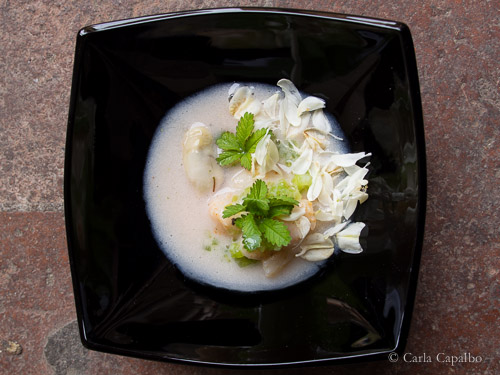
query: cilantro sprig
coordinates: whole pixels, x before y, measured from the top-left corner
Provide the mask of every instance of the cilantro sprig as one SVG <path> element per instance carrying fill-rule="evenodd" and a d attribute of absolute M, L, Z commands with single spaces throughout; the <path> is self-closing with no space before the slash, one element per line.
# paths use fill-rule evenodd
<path fill-rule="evenodd" d="M 227 131 L 221 134 L 221 135 L 216 141 L 217 146 L 222 150 L 223 150 L 216 160 L 221 166 L 230 165 L 239 161 L 243 167 L 250 171 L 252 163 L 251 155 L 255 152 L 258 143 L 266 134 L 269 129 L 263 128 L 254 132 L 254 116 L 252 113 L 246 112 L 240 119 L 236 128 L 236 133 L 234 133 Z"/>
<path fill-rule="evenodd" d="M 253 251 L 257 249 L 267 242 L 278 249 L 289 244 L 291 240 L 291 237 L 288 229 L 284 223 L 275 219 L 276 216 L 290 214 L 294 206 L 300 203 L 292 198 L 284 196 L 272 196 L 268 194 L 268 188 L 264 181 L 259 179 L 255 181 L 251 188 L 249 193 L 244 197 L 242 203 L 235 204 L 226 206 L 223 212 L 223 218 L 228 218 L 240 213 L 245 213 L 234 220 L 234 224 L 242 230 L 243 242 L 244 247 L 249 251 Z"/>

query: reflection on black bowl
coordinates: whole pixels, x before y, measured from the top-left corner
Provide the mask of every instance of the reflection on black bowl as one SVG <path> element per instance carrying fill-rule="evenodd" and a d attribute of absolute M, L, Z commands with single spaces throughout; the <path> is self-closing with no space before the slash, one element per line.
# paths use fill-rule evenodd
<path fill-rule="evenodd" d="M 178 13 L 110 23 L 84 28 L 78 35 L 68 128 L 65 173 L 65 205 L 69 252 L 78 314 L 83 343 L 92 349 L 147 358 L 222 365 L 280 365 L 329 361 L 386 358 L 386 353 L 404 350 L 414 298 L 425 214 L 425 157 L 421 108 L 415 58 L 409 29 L 401 23 L 330 14 L 269 9 L 225 9 Z M 236 81 L 254 81 L 273 84 L 282 77 L 291 79 L 301 90 L 327 98 L 327 110 L 338 119 L 354 151 L 372 152 L 368 201 L 357 209 L 354 220 L 366 222 L 369 232 L 363 256 L 339 254 L 319 276 L 285 291 L 245 297 L 188 281 L 167 260 L 152 235 L 143 200 L 143 172 L 151 140 L 163 115 L 180 100 L 213 84 Z"/>

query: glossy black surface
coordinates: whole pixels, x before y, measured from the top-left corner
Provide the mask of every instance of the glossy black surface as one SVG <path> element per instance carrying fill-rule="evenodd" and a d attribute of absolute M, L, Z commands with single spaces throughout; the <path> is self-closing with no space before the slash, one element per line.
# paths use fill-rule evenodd
<path fill-rule="evenodd" d="M 402 352 L 407 337 L 416 284 L 425 212 L 425 156 L 419 87 L 412 41 L 408 28 L 400 23 L 339 15 L 265 9 L 228 9 L 179 13 L 87 27 L 78 34 L 67 140 L 65 179 L 65 207 L 69 251 L 78 317 L 84 345 L 93 349 L 148 358 L 228 365 L 277 365 L 332 360 L 385 358 L 388 351 Z M 290 78 L 300 90 L 326 98 L 327 110 L 336 116 L 349 139 L 353 151 L 372 152 L 368 201 L 358 208 L 355 219 L 366 223 L 369 231 L 361 255 L 338 254 L 321 275 L 303 284 L 281 291 L 258 294 L 242 294 L 205 287 L 183 277 L 168 261 L 155 242 L 145 210 L 142 189 L 145 160 L 152 137 L 162 117 L 176 102 L 210 85 L 222 82 L 258 81 L 274 84 L 281 78 Z"/>

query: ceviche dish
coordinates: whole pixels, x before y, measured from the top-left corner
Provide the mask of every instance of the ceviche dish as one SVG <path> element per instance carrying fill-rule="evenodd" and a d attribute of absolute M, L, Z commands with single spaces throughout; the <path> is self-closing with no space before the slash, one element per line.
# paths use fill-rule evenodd
<path fill-rule="evenodd" d="M 365 224 L 351 220 L 356 208 L 367 200 L 369 152 L 352 153 L 337 120 L 325 110 L 325 99 L 300 92 L 290 80 L 280 79 L 275 86 L 258 83 L 221 84 L 209 88 L 179 103 L 167 113 L 156 131 L 149 152 L 144 175 L 144 199 L 154 235 L 165 254 L 187 277 L 212 286 L 242 291 L 257 291 L 283 288 L 310 278 L 323 267 L 336 250 L 355 254 L 363 252 L 359 239 Z"/>

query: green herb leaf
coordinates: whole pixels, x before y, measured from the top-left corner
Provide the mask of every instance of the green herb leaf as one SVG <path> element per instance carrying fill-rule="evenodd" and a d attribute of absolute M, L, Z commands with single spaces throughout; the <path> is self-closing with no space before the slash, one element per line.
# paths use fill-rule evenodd
<path fill-rule="evenodd" d="M 244 205 L 240 204 L 233 204 L 235 205 L 226 206 L 223 212 L 223 218 L 227 218 L 232 216 L 236 214 L 246 210 L 246 208 Z"/>
<path fill-rule="evenodd" d="M 271 198 L 269 199 L 269 203 L 270 207 L 277 206 L 288 205 L 292 206 L 296 205 L 300 205 L 298 201 L 292 198 L 284 196 L 277 196 L 279 197 Z"/>
<path fill-rule="evenodd" d="M 273 219 L 267 218 L 263 218 L 259 224 L 259 228 L 262 233 L 267 241 L 272 244 L 280 247 L 288 245 L 291 241 L 291 237 L 288 229 L 285 224 L 279 221 Z"/>
<path fill-rule="evenodd" d="M 223 212 L 223 218 L 227 218 L 241 212 L 247 213 L 234 220 L 234 224 L 242 230 L 243 244 L 247 250 L 252 251 L 264 245 L 277 250 L 281 247 L 290 244 L 291 237 L 287 227 L 284 223 L 273 219 L 273 217 L 290 214 L 294 206 L 300 203 L 294 199 L 284 196 L 273 196 L 269 197 L 269 191 L 265 182 L 259 179 L 255 181 L 247 195 L 243 199 L 241 203 L 226 206 Z"/>
<path fill-rule="evenodd" d="M 258 179 L 254 183 L 251 188 L 249 193 L 246 198 L 261 199 L 266 199 L 267 193 L 268 191 L 266 183 L 262 180 Z"/>
<path fill-rule="evenodd" d="M 252 158 L 251 153 L 247 153 L 243 154 L 240 160 L 241 164 L 245 169 L 250 170 L 251 170 L 252 164 Z"/>
<path fill-rule="evenodd" d="M 293 206 L 286 205 L 282 205 L 280 206 L 276 206 L 270 207 L 270 208 L 267 215 L 269 218 L 274 218 L 274 217 L 283 215 L 285 216 L 290 214 L 293 209 Z"/>
<path fill-rule="evenodd" d="M 267 216 L 267 214 L 269 210 L 269 205 L 267 200 L 263 199 L 245 198 L 244 201 L 247 211 L 248 211 L 260 216 Z"/>
<path fill-rule="evenodd" d="M 224 151 L 216 159 L 219 164 L 223 166 L 232 164 L 239 160 L 242 166 L 247 170 L 251 170 L 252 166 L 252 155 L 255 151 L 257 144 L 269 130 L 265 128 L 253 132 L 254 126 L 254 116 L 252 113 L 246 112 L 240 119 L 236 128 L 236 133 L 226 132 L 222 133 L 220 137 L 216 141 L 217 146 Z"/>
<path fill-rule="evenodd" d="M 230 151 L 225 151 L 220 154 L 216 159 L 219 164 L 223 166 L 226 165 L 230 165 L 241 159 L 241 158 L 243 154 L 242 153 L 237 151 L 229 150 Z"/>
<path fill-rule="evenodd" d="M 252 113 L 246 112 L 240 119 L 236 128 L 236 138 L 241 148 L 244 149 L 246 141 L 253 131 L 254 127 L 254 116 Z"/>
<path fill-rule="evenodd" d="M 267 216 L 271 218 L 282 215 L 289 215 L 293 209 L 294 206 L 300 203 L 294 199 L 284 196 L 278 196 L 280 197 L 269 198 L 269 205 L 270 209 Z"/>
<path fill-rule="evenodd" d="M 267 212 L 269 209 L 269 201 L 266 197 L 268 192 L 265 182 L 259 179 L 255 181 L 251 188 L 249 193 L 243 200 L 243 201 L 247 208 L 247 211 L 252 212 L 260 216 L 266 216 Z"/>
<path fill-rule="evenodd" d="M 225 131 L 227 132 L 222 133 L 220 137 L 218 138 L 216 142 L 217 146 L 223 150 L 241 151 L 241 148 L 236 137 L 233 133 L 229 132 Z"/>
<path fill-rule="evenodd" d="M 249 213 L 249 214 L 237 219 L 238 225 L 242 230 L 244 247 L 249 251 L 253 251 L 260 247 L 262 240 L 262 234 L 257 225 L 253 214 Z"/>
<path fill-rule="evenodd" d="M 246 140 L 245 145 L 245 151 L 248 153 L 254 153 L 256 149 L 257 145 L 260 141 L 266 134 L 268 130 L 269 129 L 263 128 L 256 131 Z"/>

